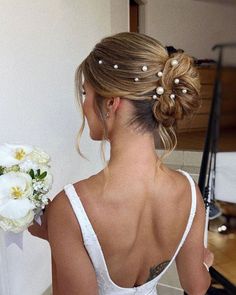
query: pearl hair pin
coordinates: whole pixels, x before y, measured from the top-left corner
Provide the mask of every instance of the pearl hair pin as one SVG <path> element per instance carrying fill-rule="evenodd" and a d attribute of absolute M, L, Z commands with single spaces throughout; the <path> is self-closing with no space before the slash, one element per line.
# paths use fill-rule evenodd
<path fill-rule="evenodd" d="M 175 59 L 171 61 L 171 65 L 174 66 L 178 65 L 178 61 Z"/>
<path fill-rule="evenodd" d="M 164 92 L 164 88 L 160 86 L 156 88 L 156 92 L 158 95 L 162 95 Z"/>
<path fill-rule="evenodd" d="M 177 84 L 179 84 L 180 81 L 177 77 L 175 80 L 174 78 L 174 83 Z"/>
<path fill-rule="evenodd" d="M 145 64 L 142 68 L 142 71 L 145 72 L 146 72 L 148 68 L 147 67 Z"/>
<path fill-rule="evenodd" d="M 165 91 L 165 90 L 162 86 L 158 86 L 155 90 L 156 94 L 154 94 L 153 93 L 152 98 L 156 100 L 158 99 L 158 96 L 162 95 Z M 175 66 L 179 64 L 178 60 L 174 59 L 172 60 L 171 61 L 171 66 Z M 142 65 L 141 68 L 142 71 L 145 72 L 148 70 L 148 66 L 146 65 Z M 158 71 L 155 75 L 160 78 L 163 76 L 163 71 Z M 176 97 L 177 96 L 173 93 L 172 92 L 169 96 L 172 101 L 174 101 Z M 180 79 L 179 78 L 175 78 L 173 82 L 177 85 L 180 83 Z M 182 88 L 181 92 L 184 94 L 185 94 L 188 92 L 186 88 Z M 139 77 L 134 77 L 133 80 L 135 82 L 141 81 Z M 101 59 L 97 61 L 99 65 L 103 64 L 105 62 Z M 113 67 L 114 69 L 118 69 L 119 67 L 119 65 L 118 64 L 114 64 Z M 110 117 L 109 116 L 109 111 L 106 115 L 106 118 Z"/>

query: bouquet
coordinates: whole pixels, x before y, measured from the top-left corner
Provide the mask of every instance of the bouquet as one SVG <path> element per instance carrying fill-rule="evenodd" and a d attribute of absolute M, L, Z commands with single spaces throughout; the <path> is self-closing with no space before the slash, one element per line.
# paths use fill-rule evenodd
<path fill-rule="evenodd" d="M 0 145 L 0 227 L 5 231 L 10 231 L 16 233 L 24 231 L 41 212 L 48 203 L 49 199 L 45 196 L 52 186 L 52 176 L 49 170 L 50 166 L 49 163 L 50 159 L 49 155 L 40 149 L 29 145 L 20 145 L 6 144 L 7 143 Z"/>

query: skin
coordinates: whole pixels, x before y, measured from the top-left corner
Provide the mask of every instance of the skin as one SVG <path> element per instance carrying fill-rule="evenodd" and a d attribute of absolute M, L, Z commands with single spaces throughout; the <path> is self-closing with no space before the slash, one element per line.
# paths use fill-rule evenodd
<path fill-rule="evenodd" d="M 108 166 L 110 175 L 106 188 L 103 190 L 105 179 L 102 171 L 90 177 L 73 184 L 81 200 L 100 243 L 111 278 L 114 283 L 125 288 L 141 285 L 157 276 L 166 266 L 171 259 L 181 239 L 187 223 L 191 204 L 191 192 L 189 182 L 181 173 L 169 169 L 162 163 L 156 172 L 155 162 L 159 160 L 156 153 L 153 135 L 149 133 L 143 134 L 125 126 L 125 122 L 132 116 L 133 109 L 130 101 L 119 97 L 111 97 L 106 99 L 103 106 L 105 113 L 109 112 L 107 119 L 108 132 L 111 149 Z M 62 190 L 53 200 L 46 210 L 46 217 L 41 233 L 39 227 L 34 225 L 28 229 L 34 235 L 48 240 L 52 251 L 53 289 L 53 295 L 76 294 L 98 294 L 96 275 L 89 257 L 84 247 L 81 230 L 65 194 Z M 204 248 L 203 241 L 204 237 L 205 211 L 203 200 L 197 185 L 197 209 L 192 227 L 185 242 L 176 258 L 177 269 L 182 287 L 189 295 L 202 295 L 207 290 L 210 284 L 210 277 L 202 263 L 205 260 L 209 266 L 213 263 L 212 253 Z M 95 93 L 91 85 L 86 80 L 84 84 L 85 96 L 83 107 L 90 131 L 90 137 L 94 140 L 102 140 L 102 125 L 93 107 Z"/>

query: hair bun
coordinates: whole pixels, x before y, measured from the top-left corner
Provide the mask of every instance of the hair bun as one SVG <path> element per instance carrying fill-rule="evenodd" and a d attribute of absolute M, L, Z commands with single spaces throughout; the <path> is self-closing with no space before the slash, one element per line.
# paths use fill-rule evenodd
<path fill-rule="evenodd" d="M 199 75 L 198 71 L 195 66 L 193 58 L 184 53 L 177 52 L 172 54 L 166 61 L 161 79 L 161 85 L 165 90 L 163 94 L 159 97 L 158 101 L 153 106 L 153 111 L 154 115 L 159 122 L 165 127 L 169 127 L 174 125 L 176 121 L 182 119 L 186 116 L 190 116 L 199 108 L 200 102 L 199 98 L 200 92 L 200 86 Z"/>

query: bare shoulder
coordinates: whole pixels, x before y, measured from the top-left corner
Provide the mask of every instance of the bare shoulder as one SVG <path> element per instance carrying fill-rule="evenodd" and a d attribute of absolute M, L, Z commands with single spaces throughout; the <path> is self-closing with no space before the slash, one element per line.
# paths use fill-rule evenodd
<path fill-rule="evenodd" d="M 181 223 L 184 229 L 188 220 L 193 198 L 195 196 L 194 192 L 196 192 L 196 213 L 199 217 L 200 220 L 204 218 L 204 214 L 205 212 L 204 208 L 204 204 L 201 193 L 197 185 L 190 175 L 186 175 L 182 172 L 173 170 L 166 167 L 163 168 L 164 173 L 160 174 L 162 178 L 159 186 L 165 198 L 161 198 L 162 206 L 166 207 L 169 212 L 172 212 L 171 216 L 163 217 L 166 223 L 170 225 L 175 222 L 176 216 L 179 216 L 178 227 L 181 228 Z M 195 216 L 194 220 L 194 224 L 198 222 L 197 218 Z M 175 205 L 178 204 L 178 206 Z"/>
<path fill-rule="evenodd" d="M 63 226 L 68 226 L 73 227 L 77 230 L 79 229 L 78 222 L 72 209 L 70 202 L 66 193 L 64 189 L 62 189 L 52 200 L 48 209 L 48 220 L 52 219 L 54 224 L 59 224 L 63 222 Z M 93 175 L 85 179 L 80 180 L 74 183 L 73 184 L 74 187 L 76 191 L 80 196 L 80 197 L 84 195 L 84 192 L 89 188 L 91 189 L 93 186 L 93 182 L 95 185 L 95 179 L 97 175 Z"/>
<path fill-rule="evenodd" d="M 202 195 L 198 185 L 192 177 L 188 172 L 183 171 L 184 173 L 183 173 L 179 171 L 171 170 L 174 174 L 178 183 L 179 184 L 186 190 L 188 187 L 190 192 L 190 181 L 188 180 L 186 175 L 183 174 L 186 173 L 192 180 L 193 186 L 193 190 L 195 191 L 196 195 L 196 212 L 197 216 L 200 220 L 205 218 L 205 207 Z"/>
<path fill-rule="evenodd" d="M 188 199 L 191 193 L 191 188 L 190 183 L 188 179 L 184 173 L 178 170 L 174 170 L 170 168 L 165 165 L 162 165 L 162 169 L 163 181 L 169 193 L 171 190 L 175 196 L 176 195 L 177 199 L 178 197 L 183 200 L 183 198 Z"/>
<path fill-rule="evenodd" d="M 80 233 L 80 236 L 82 240 L 80 227 L 67 195 L 64 189 L 62 189 L 52 200 L 48 209 L 48 222 L 53 230 L 54 231 L 64 231 L 69 229 L 71 233 L 76 233 L 76 234 Z M 76 185 L 76 190 L 80 190 L 80 189 L 83 185 L 83 183 L 87 180 L 85 179 L 80 181 L 79 181 L 74 184 L 74 188 Z"/>
<path fill-rule="evenodd" d="M 64 189 L 62 189 L 53 199 L 50 206 L 53 211 L 57 209 L 64 208 L 65 205 L 69 204 L 69 202 L 68 198 Z M 89 177 L 78 181 L 74 183 L 73 184 L 73 185 L 76 191 L 80 192 L 82 190 L 86 188 L 91 181 L 96 175 L 93 175 Z"/>
<path fill-rule="evenodd" d="M 186 176 L 181 171 L 175 170 L 165 167 L 165 171 L 170 175 L 176 184 L 180 187 L 190 187 L 190 183 Z M 198 185 L 194 179 L 192 177 L 187 171 L 182 170 L 182 171 L 187 173 L 192 179 L 195 186 L 196 194 L 197 199 L 203 200 L 202 199 L 202 195 Z"/>
<path fill-rule="evenodd" d="M 62 214 L 63 211 L 63 216 L 66 217 L 66 216 L 69 211 L 70 207 L 69 200 L 64 189 L 63 189 L 54 197 L 51 203 L 49 208 L 48 215 L 49 219 L 51 217 L 56 218 Z"/>

